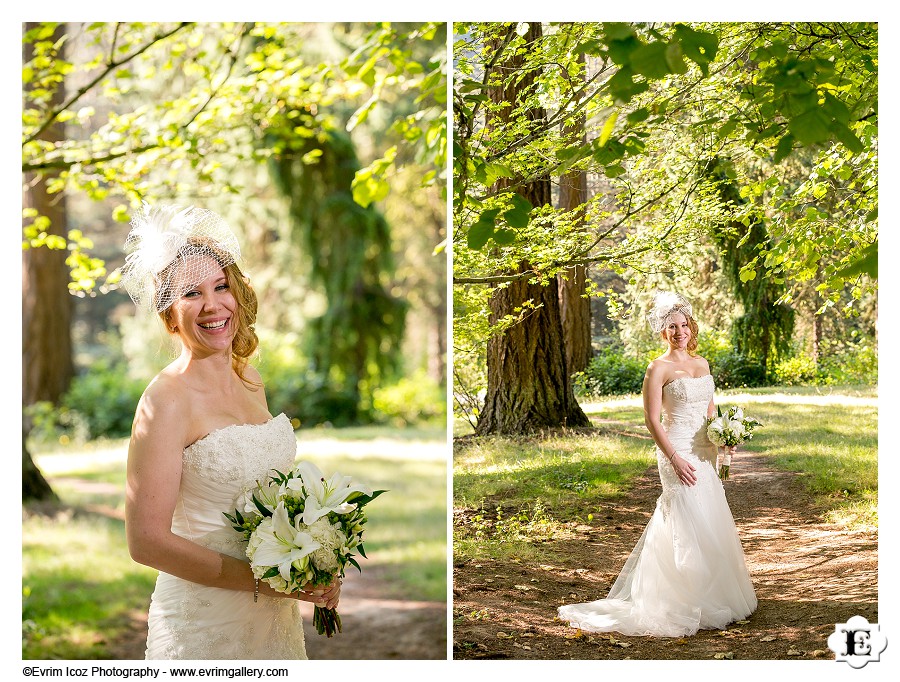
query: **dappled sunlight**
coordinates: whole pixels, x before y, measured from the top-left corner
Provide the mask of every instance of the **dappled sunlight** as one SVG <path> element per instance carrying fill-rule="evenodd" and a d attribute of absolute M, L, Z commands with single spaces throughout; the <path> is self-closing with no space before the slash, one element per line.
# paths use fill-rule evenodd
<path fill-rule="evenodd" d="M 734 393 L 728 392 L 719 399 L 723 402 L 742 404 L 751 403 L 773 403 L 799 405 L 832 406 L 878 407 L 878 396 L 869 397 L 834 394 L 809 395 L 778 393 L 768 394 Z"/>
<path fill-rule="evenodd" d="M 446 442 L 441 440 L 407 440 L 398 438 L 380 437 L 369 439 L 347 440 L 303 433 L 298 439 L 298 457 L 312 459 L 317 457 L 344 456 L 355 459 L 370 457 L 397 459 L 447 460 L 449 456 L 449 448 Z"/>
<path fill-rule="evenodd" d="M 785 392 L 760 393 L 750 392 L 740 392 L 737 388 L 724 391 L 717 391 L 715 400 L 719 403 L 737 404 L 756 403 L 774 403 L 799 405 L 878 407 L 878 396 L 860 396 L 825 392 L 817 394 Z M 585 399 L 579 403 L 583 411 L 589 415 L 615 409 L 628 408 L 643 408 L 641 395 L 614 397 L 607 399 Z"/>

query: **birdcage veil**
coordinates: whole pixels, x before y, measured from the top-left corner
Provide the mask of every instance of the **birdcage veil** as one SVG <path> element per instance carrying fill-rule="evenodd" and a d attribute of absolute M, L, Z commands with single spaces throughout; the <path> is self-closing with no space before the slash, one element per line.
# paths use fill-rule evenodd
<path fill-rule="evenodd" d="M 240 248 L 236 237 L 222 217 L 207 209 L 169 205 L 152 206 L 144 201 L 133 217 L 130 232 L 125 241 L 126 261 L 121 270 L 121 283 L 137 306 L 158 312 L 165 310 L 176 300 L 217 271 L 237 261 L 240 257 Z"/>
<path fill-rule="evenodd" d="M 647 317 L 650 326 L 654 333 L 662 332 L 665 329 L 667 320 L 670 315 L 677 312 L 684 312 L 688 317 L 693 317 L 692 308 L 691 304 L 681 295 L 675 292 L 661 291 L 656 293 L 653 303 Z"/>

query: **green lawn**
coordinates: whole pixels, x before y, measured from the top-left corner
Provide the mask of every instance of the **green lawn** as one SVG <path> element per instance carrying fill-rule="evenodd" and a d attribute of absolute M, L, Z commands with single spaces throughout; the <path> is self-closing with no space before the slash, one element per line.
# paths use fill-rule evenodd
<path fill-rule="evenodd" d="M 567 522 L 587 517 L 604 500 L 624 495 L 635 478 L 655 463 L 652 442 L 644 425 L 640 396 L 607 399 L 582 405 L 599 429 L 591 432 L 554 432 L 540 436 L 512 438 L 466 436 L 457 439 L 454 451 L 454 556 L 460 558 L 528 556 L 540 554 L 540 539 L 564 536 Z M 739 404 L 765 424 L 742 449 L 766 456 L 775 468 L 799 472 L 824 518 L 852 527 L 877 525 L 877 411 L 875 390 L 869 388 L 822 391 L 814 388 L 800 387 L 787 389 L 776 388 L 717 392 L 716 399 L 723 405 Z M 471 433 L 464 423 L 456 423 L 457 435 Z"/>
<path fill-rule="evenodd" d="M 146 612 L 157 572 L 133 562 L 128 555 L 122 522 L 126 441 L 108 441 L 83 447 L 55 448 L 34 455 L 62 501 L 59 507 L 27 505 L 22 528 L 23 613 L 23 659 L 109 659 L 110 650 L 133 616 Z M 369 559 L 360 561 L 363 569 L 382 580 L 385 598 L 445 601 L 447 592 L 447 519 L 446 514 L 447 474 L 443 431 L 423 429 L 413 431 L 385 428 L 315 430 L 297 432 L 300 457 L 315 461 L 326 475 L 336 470 L 388 491 L 367 507 L 369 518 L 365 547 Z"/>

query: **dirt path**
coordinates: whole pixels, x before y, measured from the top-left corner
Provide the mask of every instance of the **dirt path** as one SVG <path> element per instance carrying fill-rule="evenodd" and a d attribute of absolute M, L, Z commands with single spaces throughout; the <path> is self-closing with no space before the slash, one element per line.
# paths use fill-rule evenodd
<path fill-rule="evenodd" d="M 318 635 L 312 625 L 313 607 L 306 603 L 301 604 L 304 621 L 304 631 L 308 656 L 312 659 L 340 660 L 355 659 L 381 660 L 392 659 L 443 660 L 447 658 L 447 610 L 444 603 L 407 601 L 385 598 L 384 584 L 373 573 L 363 571 L 350 577 L 345 581 L 339 610 L 342 617 L 343 632 L 330 638 Z M 122 660 L 143 659 L 147 633 L 147 613 L 133 613 L 122 637 L 110 645 L 111 658 Z"/>
<path fill-rule="evenodd" d="M 877 623 L 877 533 L 851 532 L 823 522 L 794 474 L 776 471 L 767 466 L 765 458 L 744 453 L 737 461 L 725 490 L 736 522 L 759 603 L 756 613 L 723 631 L 703 631 L 690 638 L 674 639 L 581 633 L 556 619 L 557 605 L 604 598 L 649 519 L 660 491 L 656 467 L 648 469 L 625 499 L 603 505 L 601 519 L 593 505 L 594 525 L 576 525 L 574 539 L 547 542 L 544 564 L 506 563 L 488 561 L 459 563 L 454 566 L 453 656 L 457 659 L 711 659 L 717 656 L 738 659 L 834 659 L 826 640 L 836 625 L 857 614 Z"/>

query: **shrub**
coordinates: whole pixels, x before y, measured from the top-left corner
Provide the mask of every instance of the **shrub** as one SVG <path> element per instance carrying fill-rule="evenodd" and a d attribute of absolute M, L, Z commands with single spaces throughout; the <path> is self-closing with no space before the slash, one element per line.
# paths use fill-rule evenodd
<path fill-rule="evenodd" d="M 732 388 L 753 387 L 766 385 L 766 372 L 764 366 L 759 362 L 740 353 L 730 352 L 719 356 L 715 364 L 710 362 L 712 374 L 717 388 L 721 389 Z"/>
<path fill-rule="evenodd" d="M 774 367 L 774 378 L 777 385 L 793 386 L 796 385 L 808 385 L 817 383 L 818 377 L 818 373 L 816 364 L 813 358 L 805 355 L 798 355 L 781 361 Z"/>
<path fill-rule="evenodd" d="M 397 426 L 408 426 L 426 422 L 443 423 L 446 419 L 446 403 L 445 390 L 424 372 L 420 370 L 411 377 L 402 379 L 390 386 L 376 389 L 373 396 L 373 406 L 378 420 L 390 422 Z"/>
<path fill-rule="evenodd" d="M 88 439 L 103 437 L 118 438 L 129 436 L 137 404 L 147 384 L 146 380 L 130 378 L 124 363 L 100 360 L 74 379 L 62 402 L 60 417 L 63 423 L 75 424 L 79 422 L 83 429 L 81 436 Z"/>
<path fill-rule="evenodd" d="M 608 348 L 594 356 L 585 371 L 575 376 L 575 391 L 583 395 L 612 395 L 641 393 L 646 366 L 643 361 L 624 355 L 620 349 Z"/>
<path fill-rule="evenodd" d="M 820 356 L 819 365 L 820 382 L 827 384 L 858 384 L 875 385 L 878 381 L 878 362 L 877 351 L 872 340 L 864 339 L 856 343 L 841 342 L 823 343 L 824 347 Z"/>
<path fill-rule="evenodd" d="M 100 360 L 75 377 L 58 407 L 44 400 L 27 407 L 24 411 L 31 424 L 30 437 L 41 442 L 83 442 L 103 437 L 110 438 L 129 437 L 137 404 L 146 385 L 146 380 L 129 377 L 125 364 L 120 361 Z"/>

